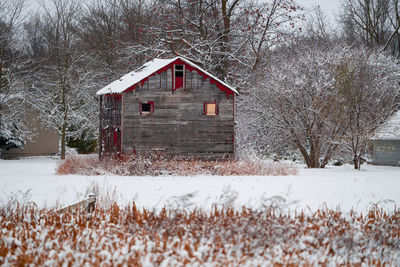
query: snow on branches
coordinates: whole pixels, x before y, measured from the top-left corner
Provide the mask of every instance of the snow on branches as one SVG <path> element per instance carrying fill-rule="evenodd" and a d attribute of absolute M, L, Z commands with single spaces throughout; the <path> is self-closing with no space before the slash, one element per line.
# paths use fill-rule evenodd
<path fill-rule="evenodd" d="M 369 50 L 363 47 L 352 47 L 337 43 L 326 42 L 322 44 L 307 42 L 302 42 L 291 47 L 277 49 L 271 59 L 271 63 L 251 90 L 242 95 L 242 100 L 238 105 L 241 113 L 240 118 L 239 136 L 245 143 L 250 140 L 254 143 L 254 139 L 262 140 L 266 148 L 292 144 L 299 150 L 307 166 L 312 168 L 324 167 L 340 146 L 351 147 L 352 152 L 359 158 L 374 130 L 395 110 L 398 93 L 399 68 L 392 59 L 376 50 Z"/>
<path fill-rule="evenodd" d="M 210 0 L 179 1 L 173 0 L 159 0 L 159 5 L 154 9 L 159 19 L 155 25 L 150 25 L 147 29 L 150 35 L 172 53 L 190 58 L 195 62 L 219 77 L 236 86 L 242 86 L 252 76 L 252 72 L 264 63 L 265 57 L 270 48 L 283 41 L 292 34 L 299 31 L 297 24 L 302 18 L 301 10 L 294 1 L 278 0 L 263 2 L 250 2 L 239 0 L 230 1 Z"/>

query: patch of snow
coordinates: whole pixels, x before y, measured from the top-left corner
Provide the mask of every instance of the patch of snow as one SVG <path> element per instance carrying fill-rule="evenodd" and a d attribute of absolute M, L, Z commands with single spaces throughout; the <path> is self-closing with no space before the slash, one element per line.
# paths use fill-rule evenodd
<path fill-rule="evenodd" d="M 339 209 L 345 212 L 354 211 L 363 213 L 375 205 L 390 211 L 400 204 L 400 167 L 376 166 L 368 165 L 363 167 L 361 171 L 354 170 L 351 166 L 331 167 L 324 169 L 310 169 L 300 168 L 298 175 L 290 176 L 209 176 L 205 175 L 184 177 L 174 176 L 141 177 L 108 175 L 94 176 L 72 175 L 56 175 L 57 160 L 50 158 L 41 157 L 16 160 L 0 160 L 0 206 L 8 201 L 11 195 L 18 201 L 18 191 L 21 201 L 29 194 L 29 201 L 34 201 L 40 208 L 44 207 L 51 208 L 74 203 L 81 200 L 96 184 L 101 194 L 105 194 L 123 206 L 134 202 L 138 208 L 160 209 L 164 207 L 189 209 L 196 208 L 211 209 L 212 205 L 229 205 L 239 209 L 244 205 L 254 208 L 268 208 L 268 206 L 283 206 L 284 210 L 311 211 L 321 208 Z"/>

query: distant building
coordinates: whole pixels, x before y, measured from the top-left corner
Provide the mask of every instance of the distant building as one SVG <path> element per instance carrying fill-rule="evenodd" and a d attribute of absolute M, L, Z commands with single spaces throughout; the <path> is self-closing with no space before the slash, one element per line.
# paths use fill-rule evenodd
<path fill-rule="evenodd" d="M 111 153 L 119 154 L 137 152 L 150 152 L 154 150 L 160 150 L 167 154 L 186 157 L 207 158 L 233 158 L 235 134 L 234 127 L 234 102 L 237 91 L 219 79 L 185 58 L 178 57 L 171 59 L 154 59 L 135 71 L 129 73 L 101 89 L 97 93 L 100 97 L 100 155 Z"/>
<path fill-rule="evenodd" d="M 27 114 L 28 127 L 32 130 L 34 135 L 31 140 L 27 140 L 24 148 L 20 149 L 14 148 L 6 151 L 2 151 L 1 157 L 4 158 L 27 157 L 30 156 L 45 156 L 54 155 L 59 153 L 59 135 L 57 129 L 53 129 L 53 130 L 46 128 L 40 120 L 32 113 Z"/>
<path fill-rule="evenodd" d="M 374 164 L 381 165 L 385 165 L 400 166 L 400 111 L 398 111 L 384 124 L 380 127 L 372 141 L 373 143 L 373 160 Z"/>

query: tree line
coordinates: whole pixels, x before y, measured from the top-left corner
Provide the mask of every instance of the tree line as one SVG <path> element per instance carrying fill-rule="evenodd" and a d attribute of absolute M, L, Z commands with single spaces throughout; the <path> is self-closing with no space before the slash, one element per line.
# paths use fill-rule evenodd
<path fill-rule="evenodd" d="M 324 167 L 339 149 L 346 149 L 354 155 L 354 162 L 359 162 L 373 131 L 397 109 L 398 69 L 394 61 L 398 54 L 399 39 L 397 13 L 398 1 L 388 0 L 386 5 L 380 9 L 382 1 L 362 0 L 343 0 L 341 26 L 335 31 L 328 27 L 321 10 L 307 11 L 292 0 L 251 1 L 247 0 L 96 0 L 82 2 L 73 0 L 52 0 L 42 3 L 41 9 L 29 13 L 23 0 L 0 0 L 0 112 L 0 150 L 23 146 L 34 131 L 26 126 L 25 112 L 34 112 L 48 127 L 58 129 L 61 137 L 61 157 L 65 158 L 65 146 L 81 141 L 87 146 L 97 139 L 98 132 L 98 104 L 95 95 L 96 90 L 155 57 L 168 58 L 178 55 L 186 57 L 238 89 L 241 93 L 237 102 L 238 134 L 238 148 L 241 154 L 251 153 L 262 154 L 286 150 L 290 147 L 298 149 L 309 167 Z M 366 26 L 358 19 L 369 14 L 375 22 Z M 381 13 L 378 20 L 376 13 L 378 6 Z M 360 6 L 366 7 L 361 16 Z"/>

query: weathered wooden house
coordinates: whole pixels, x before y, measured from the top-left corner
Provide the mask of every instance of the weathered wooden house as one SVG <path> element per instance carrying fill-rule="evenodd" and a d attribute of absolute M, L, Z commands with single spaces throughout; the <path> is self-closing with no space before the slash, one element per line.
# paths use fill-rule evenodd
<path fill-rule="evenodd" d="M 373 146 L 373 163 L 377 165 L 385 165 L 400 166 L 400 111 L 397 111 L 390 119 L 379 128 L 372 140 Z"/>
<path fill-rule="evenodd" d="M 161 151 L 166 154 L 181 157 L 210 158 L 233 158 L 235 137 L 234 124 L 234 105 L 236 90 L 219 79 L 185 58 L 178 57 L 171 59 L 155 59 L 145 64 L 137 70 L 127 74 L 96 92 L 100 97 L 100 154 L 115 153 L 119 154 L 136 152 L 143 153 L 150 153 L 155 150 Z"/>

